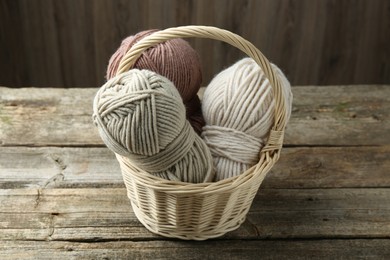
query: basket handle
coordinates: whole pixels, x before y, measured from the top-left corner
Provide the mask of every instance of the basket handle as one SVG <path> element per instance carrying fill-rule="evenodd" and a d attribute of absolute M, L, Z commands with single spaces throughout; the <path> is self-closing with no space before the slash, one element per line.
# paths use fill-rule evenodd
<path fill-rule="evenodd" d="M 226 30 L 210 26 L 195 26 L 183 26 L 170 28 L 155 32 L 152 34 L 147 36 L 132 46 L 132 48 L 125 54 L 120 62 L 117 72 L 117 75 L 128 71 L 145 50 L 159 43 L 176 38 L 186 38 L 193 37 L 206 38 L 223 41 L 235 47 L 236 47 L 255 60 L 257 64 L 261 67 L 273 88 L 275 99 L 275 121 L 271 133 L 271 137 L 274 136 L 273 140 L 278 142 L 273 144 L 269 143 L 265 147 L 267 151 L 280 149 L 283 141 L 283 133 L 287 122 L 285 106 L 286 106 L 279 77 L 275 73 L 266 57 L 250 42 L 238 35 Z"/>

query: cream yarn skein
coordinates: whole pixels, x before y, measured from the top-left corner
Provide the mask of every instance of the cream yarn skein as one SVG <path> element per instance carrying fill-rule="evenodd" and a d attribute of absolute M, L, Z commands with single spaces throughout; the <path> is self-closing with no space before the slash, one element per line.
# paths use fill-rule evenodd
<path fill-rule="evenodd" d="M 260 151 L 266 142 L 271 128 L 274 122 L 274 116 L 275 104 L 272 87 L 258 64 L 252 58 L 244 58 L 215 76 L 205 90 L 202 106 L 203 115 L 207 125 L 203 129 L 202 136 L 211 151 L 216 171 L 215 181 L 238 175 L 257 163 L 259 159 L 259 155 Z M 276 73 L 280 78 L 282 82 L 282 87 L 286 102 L 287 119 L 291 115 L 292 98 L 290 84 L 280 69 L 273 64 L 271 64 Z"/>
<path fill-rule="evenodd" d="M 210 151 L 203 141 L 195 132 L 186 119 L 186 110 L 179 93 L 171 81 L 156 73 L 146 70 L 132 69 L 109 80 L 100 88 L 95 97 L 93 105 L 93 120 L 99 131 L 100 136 L 109 149 L 118 154 L 127 158 L 137 167 L 154 175 L 169 180 L 197 183 L 213 181 L 214 173 Z"/>

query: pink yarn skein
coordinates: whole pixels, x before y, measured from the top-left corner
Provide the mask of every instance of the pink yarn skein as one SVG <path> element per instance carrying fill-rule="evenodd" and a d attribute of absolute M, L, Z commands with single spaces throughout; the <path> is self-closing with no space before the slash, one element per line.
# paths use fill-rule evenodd
<path fill-rule="evenodd" d="M 155 72 L 169 79 L 177 88 L 182 98 L 186 108 L 186 115 L 195 131 L 200 134 L 201 130 L 204 125 L 204 121 L 201 110 L 201 104 L 197 93 L 201 86 L 202 78 L 200 61 L 197 52 L 191 47 L 189 43 L 182 39 L 173 39 L 154 46 L 145 51 L 135 63 L 132 68 L 145 69 Z M 147 30 L 128 37 L 123 40 L 120 46 L 110 59 L 107 70 L 106 78 L 108 80 L 115 76 L 120 62 L 123 57 L 134 44 L 143 38 L 158 30 Z"/>

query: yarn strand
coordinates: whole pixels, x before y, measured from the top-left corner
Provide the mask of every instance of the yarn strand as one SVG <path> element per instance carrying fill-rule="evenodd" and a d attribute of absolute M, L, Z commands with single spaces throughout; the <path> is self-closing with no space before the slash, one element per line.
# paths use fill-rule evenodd
<path fill-rule="evenodd" d="M 274 124 L 275 104 L 274 92 L 269 82 L 264 73 L 257 63 L 252 58 L 244 58 L 225 70 L 219 73 L 210 83 L 205 90 L 203 102 L 202 106 L 203 114 L 206 124 L 203 128 L 202 137 L 210 149 L 213 157 L 214 165 L 216 168 L 216 181 L 239 175 L 240 174 L 254 165 L 259 161 L 259 153 L 266 143 L 271 132 L 271 129 Z M 276 71 L 277 76 L 281 78 L 282 84 L 282 88 L 285 99 L 287 120 L 290 116 L 291 110 L 292 96 L 289 83 L 283 74 L 276 66 L 272 64 L 272 68 Z"/>
<path fill-rule="evenodd" d="M 191 47 L 189 43 L 180 38 L 167 41 L 147 49 L 142 54 L 130 68 L 145 69 L 155 72 L 165 77 L 171 81 L 179 91 L 187 110 L 186 115 L 195 131 L 199 134 L 204 124 L 201 107 L 197 93 L 201 87 L 202 77 L 200 61 L 197 52 Z M 120 46 L 110 59 L 107 69 L 106 78 L 109 80 L 118 74 L 119 65 L 126 53 L 138 42 L 144 38 L 158 31 L 159 30 L 147 30 L 128 37 L 123 40 Z"/>
<path fill-rule="evenodd" d="M 128 160 L 147 174 L 151 174 L 164 179 L 197 183 L 213 181 L 214 172 L 210 150 L 201 138 L 195 132 L 187 120 L 185 108 L 179 93 L 171 81 L 162 76 L 147 70 L 132 69 L 111 79 L 101 87 L 94 99 L 93 118 L 102 139 L 109 149 Z"/>

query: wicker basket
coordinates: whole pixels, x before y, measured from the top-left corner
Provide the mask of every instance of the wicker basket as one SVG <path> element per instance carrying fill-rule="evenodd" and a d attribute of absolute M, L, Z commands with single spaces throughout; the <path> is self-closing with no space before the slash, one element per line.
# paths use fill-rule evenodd
<path fill-rule="evenodd" d="M 239 227 L 243 222 L 260 185 L 267 173 L 278 160 L 283 141 L 284 129 L 286 124 L 285 105 L 279 80 L 271 67 L 269 62 L 256 47 L 246 40 L 235 34 L 219 28 L 204 26 L 183 26 L 160 31 L 146 37 L 133 46 L 120 62 L 117 75 L 127 71 L 142 53 L 143 51 L 156 44 L 174 38 L 199 37 L 220 40 L 235 46 L 254 59 L 261 67 L 273 87 L 275 99 L 275 121 L 267 143 L 261 151 L 258 164 L 238 176 L 212 183 L 194 184 L 190 183 L 169 181 L 148 174 L 135 166 L 128 159 L 117 154 L 117 160 L 119 161 L 128 196 L 135 214 L 141 223 L 151 232 L 168 237 L 173 237 L 182 239 L 203 240 L 220 236 Z"/>

